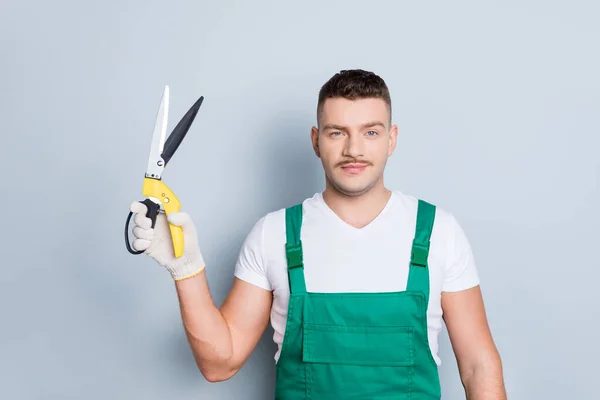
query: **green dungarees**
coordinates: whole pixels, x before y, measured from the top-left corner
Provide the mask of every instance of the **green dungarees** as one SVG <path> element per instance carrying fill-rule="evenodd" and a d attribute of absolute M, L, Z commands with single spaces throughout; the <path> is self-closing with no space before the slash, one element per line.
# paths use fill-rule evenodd
<path fill-rule="evenodd" d="M 397 262 L 410 262 L 410 268 L 406 291 L 378 293 L 323 293 L 307 292 L 304 278 L 301 235 L 302 215 L 301 204 L 286 209 L 286 246 L 290 291 L 287 322 L 279 360 L 276 367 L 275 400 L 388 400 L 395 399 L 430 400 L 442 398 L 437 366 L 430 351 L 427 334 L 427 310 L 429 290 L 428 253 L 436 207 L 420 199 L 411 259 Z"/>

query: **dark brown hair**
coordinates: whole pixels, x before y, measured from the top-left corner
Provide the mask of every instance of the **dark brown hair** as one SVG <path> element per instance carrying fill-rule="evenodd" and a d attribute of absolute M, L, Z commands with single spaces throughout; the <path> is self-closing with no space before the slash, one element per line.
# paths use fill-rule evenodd
<path fill-rule="evenodd" d="M 384 100 L 387 105 L 391 121 L 391 99 L 388 87 L 383 79 L 375 73 L 359 69 L 354 69 L 350 70 L 342 70 L 331 77 L 321 88 L 318 96 L 317 117 L 317 121 L 322 110 L 322 106 L 326 99 L 340 97 L 351 100 L 369 98 L 378 98 Z"/>

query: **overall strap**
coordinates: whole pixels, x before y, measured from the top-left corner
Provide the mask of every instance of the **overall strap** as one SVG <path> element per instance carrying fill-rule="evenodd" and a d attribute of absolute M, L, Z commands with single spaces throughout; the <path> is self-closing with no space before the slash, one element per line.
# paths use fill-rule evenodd
<path fill-rule="evenodd" d="M 304 276 L 302 244 L 300 238 L 302 219 L 302 204 L 298 204 L 286 209 L 286 256 L 288 269 L 288 273 L 290 289 L 290 293 L 305 293 L 306 289 Z"/>
<path fill-rule="evenodd" d="M 417 213 L 415 235 L 412 246 L 409 275 L 407 286 L 407 291 L 422 291 L 425 295 L 427 305 L 429 297 L 429 275 L 428 260 L 430 245 L 430 239 L 434 222 L 436 207 L 429 203 L 419 199 Z"/>

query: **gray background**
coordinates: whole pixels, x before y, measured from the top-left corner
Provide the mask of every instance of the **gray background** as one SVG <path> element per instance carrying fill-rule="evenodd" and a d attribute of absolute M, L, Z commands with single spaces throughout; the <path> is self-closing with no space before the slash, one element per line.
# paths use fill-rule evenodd
<path fill-rule="evenodd" d="M 199 95 L 206 97 L 197 119 L 164 177 L 196 221 L 214 300 L 220 304 L 231 284 L 234 261 L 245 234 L 263 213 L 295 203 L 323 188 L 322 172 L 308 142 L 319 86 L 337 70 L 356 67 L 374 70 L 387 80 L 393 96 L 394 121 L 400 126 L 398 148 L 387 168 L 387 185 L 434 202 L 456 214 L 471 240 L 480 271 L 491 328 L 503 359 L 509 399 L 598 399 L 598 343 L 599 217 L 600 77 L 598 6 L 594 1 L 411 2 L 355 1 L 293 2 L 191 1 L 33 2 L 4 0 L 0 5 L 0 105 L 3 170 L 2 272 L 0 276 L 0 399 L 272 399 L 274 349 L 270 328 L 243 370 L 228 382 L 209 385 L 196 370 L 183 334 L 174 286 L 166 272 L 147 258 L 128 255 L 122 233 L 130 202 L 139 199 L 156 110 L 164 84 L 171 85 L 170 129 Z M 452 350 L 443 331 L 441 347 L 444 400 L 464 398 Z"/>

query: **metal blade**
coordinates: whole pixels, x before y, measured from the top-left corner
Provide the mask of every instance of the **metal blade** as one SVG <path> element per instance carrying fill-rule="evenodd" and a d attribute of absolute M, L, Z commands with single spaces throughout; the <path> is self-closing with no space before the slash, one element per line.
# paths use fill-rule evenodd
<path fill-rule="evenodd" d="M 166 141 L 162 155 L 165 165 L 167 164 L 181 143 L 193 122 L 202 104 L 204 98 L 202 95 L 192 106 L 178 123 Z"/>
<path fill-rule="evenodd" d="M 146 173 L 146 177 L 160 179 L 163 171 L 165 162 L 162 158 L 162 154 L 164 146 L 168 119 L 169 99 L 169 86 L 166 84 L 162 97 L 155 123 Z"/>

